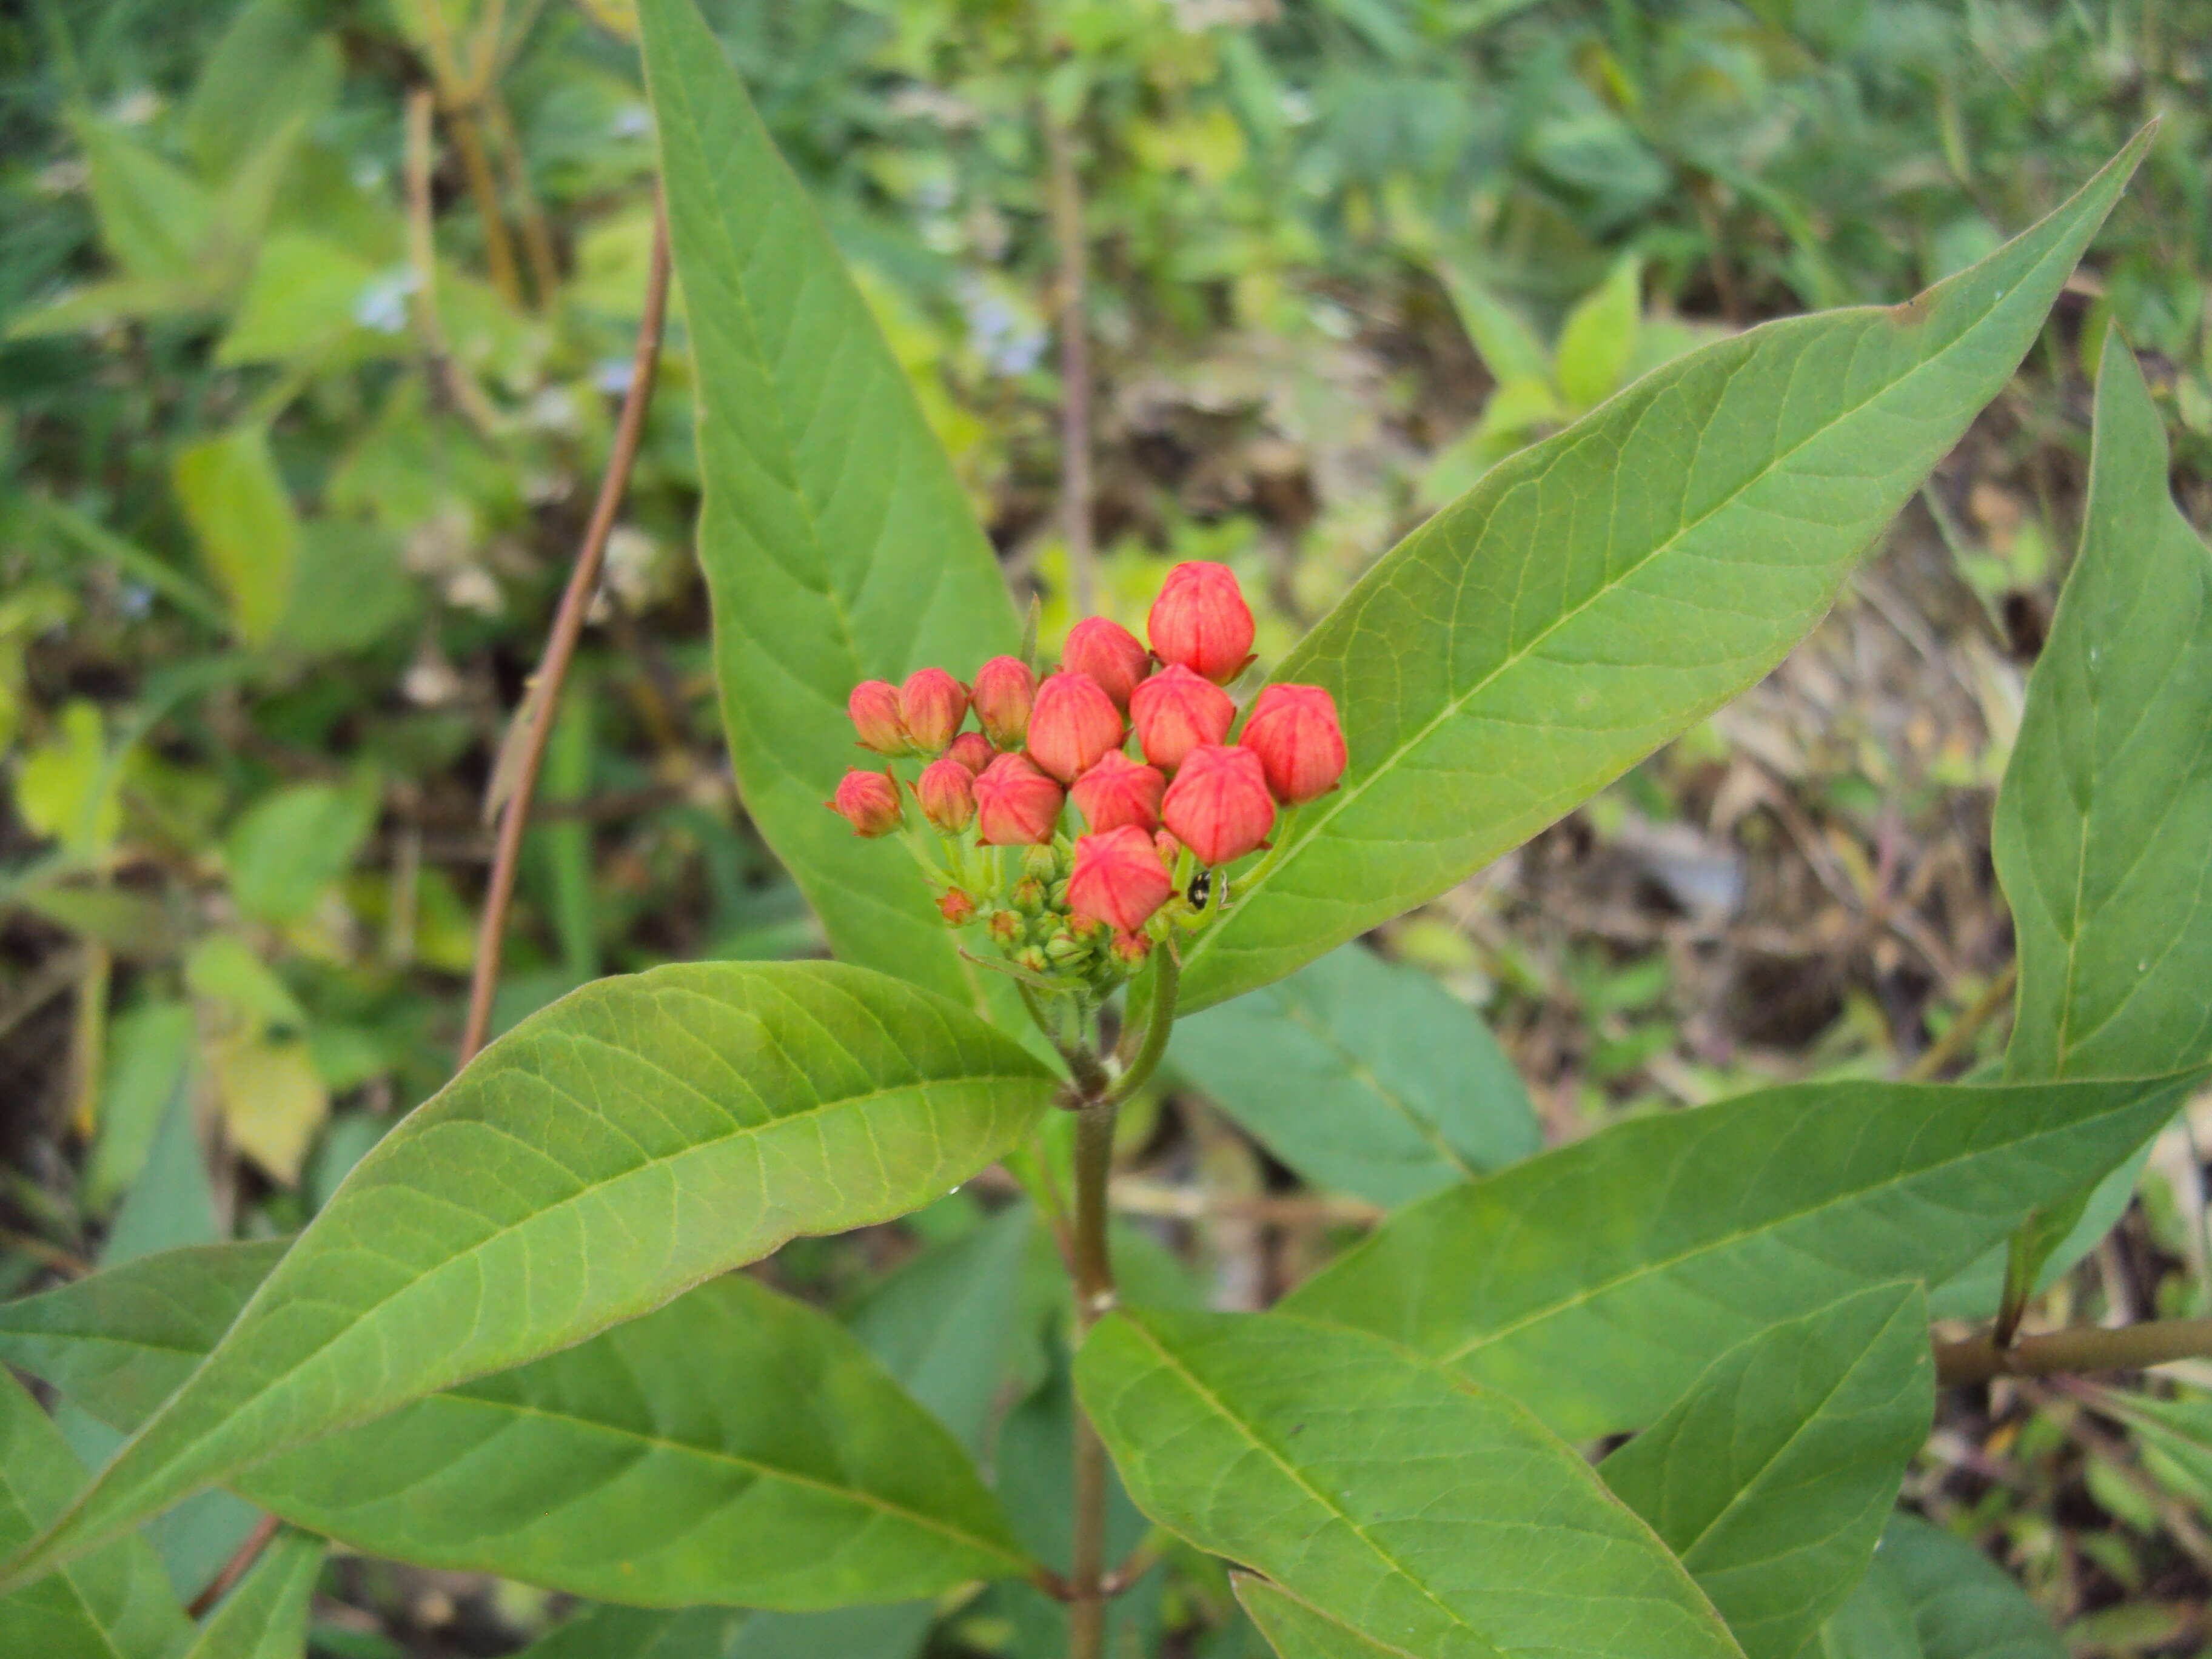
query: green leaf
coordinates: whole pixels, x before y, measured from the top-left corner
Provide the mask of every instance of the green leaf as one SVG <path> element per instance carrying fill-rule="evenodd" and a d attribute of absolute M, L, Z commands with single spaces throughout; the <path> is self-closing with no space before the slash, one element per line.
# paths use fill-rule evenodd
<path fill-rule="evenodd" d="M 1778 321 L 1680 358 L 1554 437 L 1504 462 L 1381 561 L 1278 667 L 1276 679 L 1326 687 L 1343 715 L 1352 763 L 1340 790 L 1305 807 L 1279 831 L 1280 849 L 1224 921 L 1190 945 L 1182 998 L 1190 1012 L 1266 982 L 1450 886 L 1549 823 L 1765 674 L 1821 617 L 1859 556 L 2012 372 L 2148 142 L 2143 134 L 2057 212 L 1981 264 L 1899 307 L 1846 310 Z"/>
<path fill-rule="evenodd" d="M 741 1276 L 724 1276 L 649 1315 L 526 1366 L 465 1384 L 242 1470 L 232 1484 L 264 1507 L 370 1554 L 450 1569 L 483 1571 L 605 1600 L 659 1605 L 704 1602 L 795 1607 L 935 1593 L 974 1578 L 1025 1573 L 1029 1567 L 998 1505 L 956 1442 L 833 1320 Z M 0 1353 L 118 1428 L 137 1429 L 218 1340 L 284 1250 L 281 1242 L 173 1251 L 0 1308 Z"/>
<path fill-rule="evenodd" d="M 1581 410 L 1593 408 L 1622 387 L 1637 350 L 1642 318 L 1640 258 L 1630 255 L 1617 263 L 1603 283 L 1577 303 L 1566 317 L 1557 348 L 1556 377 L 1560 390 L 1571 407 Z"/>
<path fill-rule="evenodd" d="M 1461 261 L 1444 260 L 1440 274 L 1458 318 L 1487 372 L 1500 388 L 1515 381 L 1535 382 L 1548 388 L 1552 377 L 1552 356 L 1533 326 L 1517 309 Z"/>
<path fill-rule="evenodd" d="M 1812 1650 L 1820 1659 L 2067 1659 L 2068 1650 L 2047 1618 L 2015 1583 L 1972 1544 L 1908 1514 L 1891 1517 L 1866 1580 L 1822 1633 L 1823 1646 Z M 1917 1646 L 1893 1645 L 1882 1640 L 1902 1626 Z"/>
<path fill-rule="evenodd" d="M 1609 1496 L 1586 1462 L 1520 1407 L 1373 1337 L 1285 1316 L 1176 1313 L 1123 1309 L 1092 1330 L 1077 1358 L 1078 1389 L 1140 1509 L 1190 1543 L 1261 1572 L 1316 1610 L 1390 1650 L 1414 1654 L 1620 1656 L 1620 1659 L 1740 1655 L 1707 1600 L 1644 1523 Z"/>
<path fill-rule="evenodd" d="M 13 1579 L 42 1571 L 192 1492 L 295 1446 L 471 1378 L 515 1366 L 649 1311 L 699 1281 L 765 1255 L 789 1237 L 884 1221 L 942 1194 L 994 1159 L 1030 1128 L 1055 1085 L 1050 1073 L 1012 1042 L 951 1004 L 887 976 L 835 963 L 720 964 L 671 967 L 591 985 L 532 1018 L 489 1048 L 362 1159 L 191 1380 L 137 1434 L 53 1534 L 9 1568 Z"/>
<path fill-rule="evenodd" d="M 303 1533 L 284 1532 L 273 1540 L 253 1570 L 210 1616 L 185 1659 L 302 1659 L 313 1594 L 326 1547 L 321 1540 Z"/>
<path fill-rule="evenodd" d="M 272 638 L 290 600 L 299 529 L 295 510 L 270 455 L 265 428 L 245 426 L 181 448 L 173 465 L 173 484 L 183 510 L 211 570 L 228 595 L 233 624 L 240 637 L 250 645 L 265 644 Z"/>
<path fill-rule="evenodd" d="M 1246 1573 L 1232 1574 L 1232 1586 L 1240 1602 L 1280 1659 L 1407 1659 L 1413 1650 L 1374 1641 L 1346 1624 L 1264 1579 Z"/>
<path fill-rule="evenodd" d="M 1712 1600 L 1749 1659 L 1792 1659 L 1865 1575 L 1907 1464 L 1926 1438 L 1933 1413 L 1934 1371 L 1924 1293 L 1917 1283 L 1877 1288 L 1770 1328 L 1720 1357 L 1671 1410 L 1599 1466 L 1607 1486 L 1650 1523 Z"/>
<path fill-rule="evenodd" d="M 1479 1176 L 1538 1151 L 1541 1135 L 1521 1079 L 1480 1020 L 1426 971 L 1387 962 L 1361 945 L 1335 950 L 1279 982 L 1176 1024 L 1170 1053 L 1171 1064 L 1307 1181 L 1390 1206 Z"/>
<path fill-rule="evenodd" d="M 141 283 L 166 285 L 197 293 L 209 285 L 200 258 L 215 222 L 215 204 L 201 184 L 107 121 L 82 118 L 75 127 L 85 153 L 90 192 L 103 246 L 127 277 Z"/>
<path fill-rule="evenodd" d="M 2197 1073 L 2147 1081 L 1974 1087 L 1851 1082 L 1791 1085 L 1698 1109 L 1639 1118 L 1407 1208 L 1285 1301 L 1286 1309 L 1383 1334 L 1522 1400 L 1561 1432 L 1578 1437 L 1645 1425 L 1680 1397 L 1717 1354 L 1771 1325 L 1869 1287 L 1911 1277 L 1937 1283 L 2009 1231 L 2029 1208 L 2116 1164 L 2177 1106 Z"/>
<path fill-rule="evenodd" d="M 697 1607 L 678 1610 L 646 1609 L 600 1606 L 579 1613 L 518 1655 L 515 1659 L 725 1659 L 744 1614 L 720 1607 Z"/>
<path fill-rule="evenodd" d="M 906 380 L 801 185 L 781 159 L 692 0 L 643 0 L 638 10 L 662 155 L 677 272 L 684 288 L 700 400 L 698 439 L 704 489 L 699 550 L 712 599 L 719 678 L 731 755 L 749 814 L 815 907 L 836 954 L 976 1004 L 984 994 L 957 952 L 916 867 L 896 850 L 859 839 L 823 805 L 848 766 L 866 761 L 843 710 L 854 684 L 939 664 L 966 680 L 985 659 L 1018 648 L 1014 612 L 992 552 Z"/>
<path fill-rule="evenodd" d="M 191 1640 L 191 1627 L 173 1600 L 162 1569 L 143 1539 L 126 1538 L 84 1557 L 50 1578 L 0 1598 L 0 1653 L 48 1659 L 172 1659 Z M 62 1512 L 84 1480 L 84 1472 L 39 1405 L 10 1377 L 0 1371 L 0 1549 L 17 1549 Z"/>
<path fill-rule="evenodd" d="M 373 784 L 342 787 L 326 782 L 308 782 L 279 788 L 255 803 L 232 826 L 223 847 L 232 896 L 242 913 L 256 920 L 279 925 L 303 920 L 331 886 L 346 873 L 374 825 L 379 800 Z"/>

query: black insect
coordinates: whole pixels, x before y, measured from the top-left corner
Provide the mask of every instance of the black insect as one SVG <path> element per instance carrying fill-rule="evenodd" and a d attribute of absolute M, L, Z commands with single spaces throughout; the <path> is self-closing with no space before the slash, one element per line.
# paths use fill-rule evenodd
<path fill-rule="evenodd" d="M 1193 907 L 1203 907 L 1210 892 L 1212 872 L 1209 869 L 1201 869 L 1193 878 L 1187 890 L 1187 898 Z"/>

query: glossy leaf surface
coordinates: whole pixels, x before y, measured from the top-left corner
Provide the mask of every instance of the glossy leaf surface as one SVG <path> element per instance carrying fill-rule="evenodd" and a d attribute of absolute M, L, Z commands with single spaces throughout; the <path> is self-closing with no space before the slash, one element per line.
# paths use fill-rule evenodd
<path fill-rule="evenodd" d="M 480 1570 L 609 1601 L 665 1605 L 700 1602 L 799 1607 L 939 1592 L 968 1580 L 1027 1571 L 1002 1514 L 957 1443 L 829 1317 L 738 1274 L 714 1280 L 656 1312 L 526 1366 L 467 1384 L 246 1468 L 234 1484 L 263 1506 L 370 1554 L 455 1570 Z M 117 1427 L 136 1428 L 225 1330 L 283 1246 L 257 1243 L 170 1252 L 0 1309 L 0 1358 L 31 1370 Z"/>
<path fill-rule="evenodd" d="M 256 1294 L 208 1360 L 131 1441 L 42 1550 L 36 1571 L 269 1456 L 468 1379 L 520 1364 L 653 1310 L 701 1280 L 767 1254 L 790 1236 L 883 1221 L 943 1194 L 1027 1132 L 1054 1083 L 1017 1045 L 951 1004 L 887 976 L 834 963 L 720 964 L 677 967 L 596 983 L 543 1011 L 494 1044 L 366 1156 Z"/>
<path fill-rule="evenodd" d="M 848 766 L 866 764 L 844 709 L 853 685 L 937 664 L 965 682 L 983 661 L 1020 645 L 1011 601 L 991 550 L 914 394 L 803 188 L 782 160 L 692 0 L 642 0 L 637 10 L 659 138 L 677 272 L 683 284 L 698 390 L 698 443 L 704 493 L 698 546 L 711 597 L 718 672 L 731 754 L 749 815 L 813 903 L 837 955 L 970 1001 L 981 998 L 911 860 L 860 838 L 823 806 Z"/>
<path fill-rule="evenodd" d="M 1385 961 L 1362 945 L 1335 950 L 1280 981 L 1176 1024 L 1170 1063 L 1310 1182 L 1390 1206 L 1476 1176 L 1538 1151 L 1541 1137 L 1522 1079 L 1481 1021 L 1429 973 Z"/>
<path fill-rule="evenodd" d="M 1865 1574 L 1909 1462 L 1927 1437 L 1933 1412 L 1934 1374 L 1924 1294 L 1917 1284 L 1881 1287 L 1768 1329 L 1720 1357 L 1674 1407 L 1599 1466 L 1607 1486 L 1650 1523 L 1711 1597 L 1750 1659 L 1792 1659 Z"/>
<path fill-rule="evenodd" d="M 1939 1282 L 2006 1235 L 2031 1207 L 2112 1168 L 2173 1110 L 2195 1074 L 2151 1081 L 1972 1087 L 1853 1082 L 1796 1085 L 1617 1124 L 1587 1139 L 1410 1206 L 1285 1301 L 1289 1310 L 1378 1332 L 1518 1398 L 1562 1432 L 1577 1437 L 1647 1425 L 1681 1395 L 1717 1354 L 1765 1328 L 1866 1288 L 1909 1277 Z"/>
<path fill-rule="evenodd" d="M 1391 1651 L 1443 1656 L 1576 1655 L 1649 1659 L 1740 1654 L 1709 1602 L 1645 1525 L 1607 1493 L 1584 1461 L 1518 1406 L 1371 1336 L 1286 1316 L 1122 1310 L 1093 1329 L 1077 1359 L 1078 1388 L 1139 1508 L 1188 1541 L 1263 1573 L 1322 1614 Z"/>
<path fill-rule="evenodd" d="M 1285 830 L 1280 854 L 1243 893 L 1243 904 L 1193 947 L 1182 997 L 1191 1011 L 1261 985 L 1444 890 L 1546 825 L 1766 672 L 1821 617 L 1858 556 L 2010 375 L 2144 149 L 2142 135 L 2071 199 L 1992 256 L 1904 305 L 1784 319 L 1696 351 L 1655 372 L 1561 433 L 1501 464 L 1381 561 L 1277 668 L 1276 679 L 1327 687 L 1342 712 L 1352 760 L 1340 789 L 1305 808 Z"/>
<path fill-rule="evenodd" d="M 0 1597 L 0 1653 L 48 1659 L 175 1659 L 193 1635 L 152 1549 L 142 1538 L 126 1538 L 73 1562 L 63 1571 Z M 0 1548 L 18 1547 L 58 1516 L 88 1477 L 56 1428 L 34 1401 L 10 1377 L 0 1372 Z"/>

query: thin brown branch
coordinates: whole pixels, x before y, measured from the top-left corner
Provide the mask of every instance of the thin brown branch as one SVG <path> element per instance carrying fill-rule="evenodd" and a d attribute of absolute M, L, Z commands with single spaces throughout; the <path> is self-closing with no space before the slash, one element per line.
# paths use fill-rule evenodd
<path fill-rule="evenodd" d="M 537 307 L 541 313 L 550 311 L 556 301 L 560 283 L 559 267 L 551 227 L 528 173 L 526 160 L 507 108 L 495 88 L 487 88 L 483 104 L 487 122 L 498 145 L 507 187 L 521 224 L 524 252 L 529 266 Z"/>
<path fill-rule="evenodd" d="M 1060 512 L 1076 614 L 1083 617 L 1096 613 L 1098 594 L 1091 526 L 1092 499 L 1091 404 L 1092 395 L 1087 323 L 1087 258 L 1082 191 L 1073 138 L 1067 128 L 1047 106 L 1042 117 L 1048 158 L 1050 216 L 1058 261 L 1056 305 L 1061 376 L 1061 473 Z"/>
<path fill-rule="evenodd" d="M 197 1621 L 244 1577 L 283 1524 L 274 1514 L 264 1516 L 230 1559 L 187 1607 L 188 1617 Z"/>
<path fill-rule="evenodd" d="M 2087 1327 L 2026 1337 L 2001 1348 L 1987 1333 L 1966 1340 L 1934 1345 L 1938 1379 L 1945 1386 L 1984 1382 L 1999 1376 L 2042 1376 L 2065 1374 L 2140 1370 L 2181 1359 L 2212 1357 L 2212 1317 L 2150 1322 L 2113 1328 Z"/>
<path fill-rule="evenodd" d="M 2017 977 L 2018 965 L 2016 958 L 2006 964 L 1977 1000 L 1960 1014 L 1930 1047 L 1904 1073 L 1905 1081 L 1931 1080 L 1967 1048 L 1988 1022 L 2008 1003 Z"/>
<path fill-rule="evenodd" d="M 453 406 L 483 438 L 496 436 L 499 417 L 483 392 L 450 350 L 444 331 L 438 295 L 432 197 L 434 94 L 426 87 L 410 93 L 405 111 L 404 171 L 410 260 L 415 269 L 416 286 L 412 305 L 416 327 L 432 359 L 432 367 Z"/>
<path fill-rule="evenodd" d="M 628 386 L 598 499 L 550 630 L 545 650 L 520 717 L 527 719 L 510 792 L 501 808 L 491 876 L 480 924 L 466 1019 L 458 1062 L 465 1066 L 483 1043 L 497 983 L 506 922 L 538 775 L 558 708 L 559 697 L 599 577 L 606 544 L 637 456 L 657 369 L 670 280 L 670 254 L 665 207 L 657 211 L 650 275 Z"/>

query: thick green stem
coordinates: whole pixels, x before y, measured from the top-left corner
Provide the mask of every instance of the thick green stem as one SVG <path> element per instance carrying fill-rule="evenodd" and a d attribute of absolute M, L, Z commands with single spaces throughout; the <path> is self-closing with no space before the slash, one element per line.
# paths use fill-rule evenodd
<path fill-rule="evenodd" d="M 1169 946 L 1162 945 L 1155 950 L 1155 977 L 1150 1019 L 1142 1044 L 1130 1065 L 1115 1085 L 1109 1098 L 1114 1104 L 1127 1099 L 1148 1081 L 1166 1050 L 1176 1014 L 1179 989 L 1180 964 Z"/>
<path fill-rule="evenodd" d="M 2118 1328 L 2085 1328 L 2021 1338 L 2008 1346 L 1999 1346 L 1988 1334 L 1961 1342 L 1936 1345 L 1938 1382 L 1948 1386 L 1983 1382 L 2002 1376 L 2036 1376 L 2063 1373 L 2136 1370 L 2181 1359 L 2212 1357 L 2212 1318 L 2151 1322 Z"/>
<path fill-rule="evenodd" d="M 1109 1102 L 1088 1104 L 1078 1112 L 1075 1152 L 1076 1209 L 1073 1244 L 1076 1316 L 1079 1331 L 1085 1334 L 1113 1305 L 1115 1291 L 1108 1239 L 1108 1195 L 1116 1114 L 1116 1106 Z M 1103 1583 L 1107 1493 L 1105 1451 L 1097 1432 L 1079 1400 L 1075 1413 L 1073 1451 L 1073 1543 L 1071 1565 L 1069 1659 L 1098 1659 L 1103 1652 L 1106 1595 Z"/>

